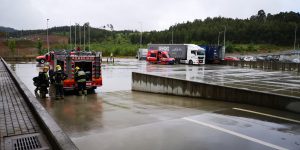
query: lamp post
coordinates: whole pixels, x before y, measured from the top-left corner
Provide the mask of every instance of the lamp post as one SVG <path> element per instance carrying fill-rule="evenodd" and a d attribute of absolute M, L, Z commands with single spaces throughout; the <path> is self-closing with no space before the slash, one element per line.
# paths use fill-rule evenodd
<path fill-rule="evenodd" d="M 72 36 L 71 38 L 72 34 L 71 30 L 72 32 L 71 27 L 71 20 L 70 22 L 70 30 L 69 35 L 70 33 L 69 37 L 70 35 L 69 39 L 70 37 L 69 45 L 70 43 L 70 49 L 72 49 Z"/>
<path fill-rule="evenodd" d="M 75 37 L 74 43 L 75 49 L 77 48 L 76 41 L 76 28 L 77 24 L 76 22 L 74 28 L 75 26 L 75 33 L 74 31 Z"/>
<path fill-rule="evenodd" d="M 172 27 L 172 45 L 173 43 L 173 25 Z"/>
<path fill-rule="evenodd" d="M 224 32 L 222 31 L 220 31 L 218 35 L 218 46 L 219 44 L 219 40 L 220 42 L 219 37 L 220 39 L 220 34 Z"/>
<path fill-rule="evenodd" d="M 296 50 L 296 41 L 297 29 L 297 24 L 295 27 L 295 34 L 294 39 L 295 37 L 294 42 L 294 50 Z"/>
<path fill-rule="evenodd" d="M 89 40 L 88 38 L 89 42 L 88 40 L 89 44 L 89 49 L 88 49 L 90 52 L 90 24 L 88 24 L 88 32 Z"/>
<path fill-rule="evenodd" d="M 84 32 L 83 37 L 84 35 L 84 46 L 83 50 L 85 51 L 85 39 L 86 35 L 85 34 L 86 22 L 83 26 Z"/>
<path fill-rule="evenodd" d="M 226 44 L 225 46 L 226 36 L 226 26 L 224 26 L 224 52 L 226 49 Z"/>
<path fill-rule="evenodd" d="M 47 19 L 47 42 L 48 54 L 49 52 L 49 44 L 48 31 L 48 23 L 49 19 Z"/>
<path fill-rule="evenodd" d="M 79 46 L 81 49 L 81 30 L 80 23 L 78 24 L 79 28 L 79 43 L 80 41 Z"/>
<path fill-rule="evenodd" d="M 140 22 L 141 29 L 140 40 L 140 49 L 142 46 L 142 33 L 143 35 L 142 26 L 142 22 Z"/>

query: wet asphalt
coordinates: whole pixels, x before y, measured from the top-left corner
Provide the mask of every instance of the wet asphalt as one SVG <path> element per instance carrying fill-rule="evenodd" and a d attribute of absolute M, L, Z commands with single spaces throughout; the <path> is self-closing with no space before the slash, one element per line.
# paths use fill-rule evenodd
<path fill-rule="evenodd" d="M 210 65 L 198 66 L 176 65 L 172 66 L 160 65 L 149 65 L 144 62 L 131 59 L 119 59 L 113 64 L 102 64 L 103 86 L 97 89 L 95 94 L 90 94 L 86 96 L 67 95 L 64 100 L 55 100 L 50 97 L 39 100 L 49 113 L 80 149 L 119 150 L 148 150 L 159 149 L 163 150 L 223 149 L 300 149 L 300 115 L 292 113 L 266 108 L 240 104 L 195 98 L 173 96 L 131 91 L 131 71 L 145 72 L 184 79 L 223 85 L 274 92 L 295 96 L 299 96 L 300 82 L 298 74 L 293 73 L 234 68 L 235 67 Z M 38 74 L 39 68 L 35 62 L 20 62 L 10 65 L 33 93 L 34 87 L 32 81 L 32 77 Z"/>

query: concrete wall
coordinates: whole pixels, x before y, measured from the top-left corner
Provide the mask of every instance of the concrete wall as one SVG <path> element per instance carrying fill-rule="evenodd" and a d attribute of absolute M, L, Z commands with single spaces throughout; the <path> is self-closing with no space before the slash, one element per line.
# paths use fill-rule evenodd
<path fill-rule="evenodd" d="M 256 68 L 272 70 L 280 71 L 278 70 L 285 71 L 296 71 L 300 73 L 300 63 L 287 63 L 281 62 L 263 61 L 222 61 L 221 65 L 222 64 L 225 65 L 241 67 Z"/>
<path fill-rule="evenodd" d="M 132 72 L 132 90 L 156 93 L 175 95 L 183 96 L 196 97 L 208 99 L 219 100 L 225 101 L 242 103 L 268 107 L 290 111 L 300 113 L 300 98 L 298 97 L 286 96 L 249 90 L 230 87 L 221 86 L 208 84 L 167 77 L 152 75 L 142 73 Z"/>

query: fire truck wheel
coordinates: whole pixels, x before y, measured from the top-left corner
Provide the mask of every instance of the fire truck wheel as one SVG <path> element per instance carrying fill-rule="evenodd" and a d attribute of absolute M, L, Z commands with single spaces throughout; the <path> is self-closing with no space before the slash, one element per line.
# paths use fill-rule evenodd
<path fill-rule="evenodd" d="M 45 62 L 44 58 L 43 60 L 42 58 L 40 61 L 41 64 L 44 64 Z"/>
<path fill-rule="evenodd" d="M 192 65 L 193 63 L 193 61 L 191 60 L 189 60 L 189 65 Z"/>

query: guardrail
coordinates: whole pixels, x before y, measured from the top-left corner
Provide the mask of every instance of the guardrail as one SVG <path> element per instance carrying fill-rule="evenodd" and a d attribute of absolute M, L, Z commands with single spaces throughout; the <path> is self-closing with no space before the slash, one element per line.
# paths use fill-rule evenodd
<path fill-rule="evenodd" d="M 50 143 L 53 148 L 53 149 L 68 150 L 75 150 L 79 149 L 76 146 L 57 124 L 40 103 L 36 98 L 29 90 L 26 86 L 8 66 L 4 59 L 0 57 L 1 60 L 8 71 L 8 72 L 12 78 L 16 86 L 22 95 L 25 101 L 34 115 L 38 123 L 45 134 Z"/>
<path fill-rule="evenodd" d="M 243 68 L 245 67 L 252 68 L 256 68 L 269 70 L 282 71 L 295 71 L 300 73 L 300 63 L 287 63 L 281 62 L 263 61 L 223 61 L 221 64 L 225 65 L 241 67 Z"/>

